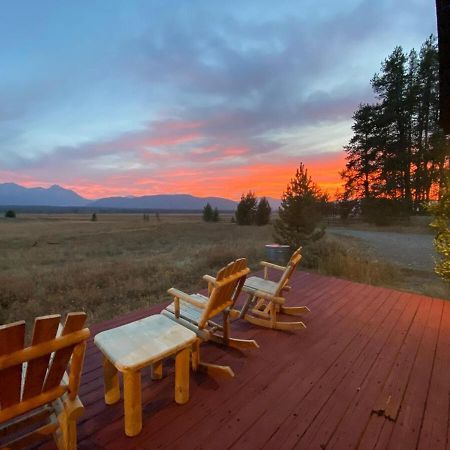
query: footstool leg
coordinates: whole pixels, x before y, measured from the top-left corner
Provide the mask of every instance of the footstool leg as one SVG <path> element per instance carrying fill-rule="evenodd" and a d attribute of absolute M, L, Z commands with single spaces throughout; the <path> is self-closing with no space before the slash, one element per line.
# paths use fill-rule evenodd
<path fill-rule="evenodd" d="M 175 402 L 179 404 L 185 404 L 189 399 L 189 371 L 190 349 L 189 347 L 182 350 L 176 354 L 175 369 Z"/>
<path fill-rule="evenodd" d="M 163 365 L 162 361 L 158 361 L 158 362 L 152 364 L 151 369 L 151 379 L 154 380 L 158 380 L 162 378 L 163 376 Z"/>
<path fill-rule="evenodd" d="M 118 372 L 115 366 L 104 356 L 103 358 L 104 380 L 104 395 L 105 403 L 109 405 L 116 403 L 120 400 L 120 388 L 119 383 Z"/>
<path fill-rule="evenodd" d="M 123 373 L 124 383 L 124 405 L 125 427 L 125 434 L 128 436 L 136 436 L 142 430 L 142 411 L 141 388 L 141 374 L 139 370 L 135 371 L 127 371 Z"/>

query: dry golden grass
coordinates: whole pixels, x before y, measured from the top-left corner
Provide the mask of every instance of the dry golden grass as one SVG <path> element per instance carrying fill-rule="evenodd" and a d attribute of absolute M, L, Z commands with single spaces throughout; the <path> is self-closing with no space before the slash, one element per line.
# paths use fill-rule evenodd
<path fill-rule="evenodd" d="M 159 223 L 153 215 L 148 222 L 144 222 L 141 215 L 116 215 L 98 214 L 98 222 L 92 222 L 89 215 L 23 215 L 16 219 L 0 219 L 0 324 L 22 319 L 29 321 L 40 315 L 80 310 L 87 311 L 91 323 L 119 316 L 129 311 L 169 299 L 165 291 L 172 286 L 188 291 L 194 291 L 204 287 L 201 277 L 205 273 L 214 274 L 222 266 L 237 257 L 247 257 L 252 268 L 256 270 L 258 261 L 264 258 L 264 244 L 272 242 L 272 227 L 240 227 L 230 223 L 228 218 L 219 223 L 203 223 L 199 215 L 162 215 Z M 369 259 L 361 248 L 349 240 L 343 244 L 329 236 L 304 250 L 303 267 L 323 274 L 341 277 L 365 283 L 384 285 L 423 292 L 423 283 L 405 283 L 404 273 L 392 265 Z"/>
<path fill-rule="evenodd" d="M 161 221 L 157 222 L 155 217 L 151 217 L 149 222 L 144 222 L 141 215 L 106 215 L 99 215 L 97 222 L 91 222 L 88 215 L 42 216 L 26 215 L 24 219 L 0 220 L 0 323 L 23 319 L 29 320 L 39 315 L 84 309 L 88 313 L 91 323 L 111 318 L 132 310 L 169 299 L 166 292 L 171 285 L 187 291 L 203 288 L 201 276 L 206 273 L 213 274 L 222 266 L 237 257 L 246 256 L 254 267 L 264 254 L 264 244 L 271 241 L 271 227 L 238 227 L 230 223 L 204 224 L 199 216 L 161 216 Z"/>

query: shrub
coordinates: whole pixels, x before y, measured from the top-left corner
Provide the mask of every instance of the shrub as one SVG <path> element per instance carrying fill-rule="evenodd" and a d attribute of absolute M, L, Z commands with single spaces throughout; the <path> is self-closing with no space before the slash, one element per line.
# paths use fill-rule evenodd
<path fill-rule="evenodd" d="M 5 217 L 8 218 L 15 218 L 16 216 L 16 214 L 14 210 L 8 210 L 7 212 L 6 210 Z"/>
<path fill-rule="evenodd" d="M 322 217 L 322 213 L 326 201 L 326 197 L 312 180 L 302 162 L 296 172 L 295 176 L 290 182 L 286 190 L 283 194 L 282 201 L 279 211 L 279 216 L 274 225 L 274 237 L 277 243 L 288 245 L 294 248 L 298 247 L 319 239 L 324 235 L 324 227 L 319 227 Z"/>
<path fill-rule="evenodd" d="M 261 226 L 268 224 L 270 220 L 271 210 L 270 204 L 266 198 L 267 197 L 262 197 L 258 203 L 255 215 L 255 221 L 256 225 Z"/>
<path fill-rule="evenodd" d="M 363 219 L 369 223 L 372 223 L 379 226 L 387 226 L 408 218 L 409 210 L 407 204 L 399 200 L 383 198 L 370 198 L 361 200 L 361 212 Z"/>
<path fill-rule="evenodd" d="M 238 225 L 251 225 L 255 222 L 255 218 L 257 206 L 257 200 L 254 192 L 249 191 L 246 195 L 242 195 L 235 214 L 236 221 Z"/>
<path fill-rule="evenodd" d="M 440 254 L 440 258 L 436 261 L 435 272 L 445 280 L 450 281 L 450 230 L 449 226 L 450 216 L 450 176 L 448 176 L 445 182 L 446 186 L 438 203 L 429 208 L 435 217 L 431 224 L 430 224 L 436 231 L 434 242 L 435 249 Z"/>
<path fill-rule="evenodd" d="M 97 221 L 97 214 L 95 213 L 93 213 L 91 217 L 91 221 Z"/>
<path fill-rule="evenodd" d="M 339 240 L 333 236 L 326 236 L 326 237 L 305 247 L 302 251 L 302 266 L 311 269 L 315 270 L 320 274 L 339 277 L 363 283 L 378 285 L 389 285 L 401 276 L 396 266 L 383 261 L 378 261 L 361 251 L 359 247 L 352 245 L 350 240 L 339 238 Z"/>

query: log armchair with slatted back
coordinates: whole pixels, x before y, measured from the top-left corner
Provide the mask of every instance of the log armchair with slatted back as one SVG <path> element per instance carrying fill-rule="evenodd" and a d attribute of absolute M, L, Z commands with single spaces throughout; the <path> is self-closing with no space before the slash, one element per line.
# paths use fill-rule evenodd
<path fill-rule="evenodd" d="M 86 345 L 90 332 L 84 326 L 86 319 L 86 313 L 68 313 L 64 326 L 60 326 L 60 315 L 53 315 L 36 318 L 34 324 L 31 345 L 25 348 L 25 322 L 21 321 L 0 326 L 0 448 L 22 448 L 33 444 L 44 436 L 53 435 L 59 449 L 76 450 L 76 422 L 84 409 L 77 395 L 79 386 Z M 70 365 L 69 373 L 65 372 Z"/>
<path fill-rule="evenodd" d="M 235 311 L 233 307 L 240 293 L 249 270 L 246 259 L 242 258 L 232 262 L 218 272 L 216 278 L 206 275 L 202 278 L 208 282 L 208 297 L 201 294 L 187 294 L 174 288 L 169 289 L 168 293 L 172 295 L 175 300 L 161 313 L 174 320 L 197 333 L 198 338 L 192 356 L 192 364 L 193 370 L 199 369 L 210 373 L 228 376 L 235 376 L 230 367 L 204 363 L 200 359 L 200 342 L 211 341 L 240 349 L 251 348 L 258 348 L 256 341 L 231 338 L 230 333 L 230 317 Z M 218 324 L 210 319 L 222 314 L 222 324 Z"/>
<path fill-rule="evenodd" d="M 286 321 L 280 321 L 278 314 L 281 313 L 289 315 L 303 314 L 309 312 L 309 308 L 305 306 L 284 306 L 285 300 L 282 293 L 291 289 L 288 284 L 291 276 L 300 262 L 301 258 L 301 247 L 295 250 L 286 266 L 282 266 L 263 261 L 260 263 L 264 268 L 264 278 L 254 276 L 247 279 L 242 290 L 248 294 L 248 298 L 240 313 L 240 317 L 254 324 L 274 329 L 285 330 L 299 329 L 306 328 L 305 324 L 301 321 L 290 322 Z M 268 279 L 269 269 L 277 270 L 283 272 L 278 282 L 272 281 Z"/>

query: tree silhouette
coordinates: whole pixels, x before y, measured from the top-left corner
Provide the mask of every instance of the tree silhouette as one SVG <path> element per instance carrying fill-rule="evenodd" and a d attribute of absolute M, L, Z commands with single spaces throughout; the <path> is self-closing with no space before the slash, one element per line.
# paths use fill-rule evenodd
<path fill-rule="evenodd" d="M 326 202 L 326 197 L 312 180 L 302 162 L 288 185 L 286 190 L 283 194 L 282 201 L 279 211 L 279 219 L 276 220 L 274 226 L 274 237 L 277 243 L 289 245 L 294 248 L 304 245 L 311 241 L 319 239 L 324 235 L 324 228 L 318 228 L 322 218 L 322 211 Z"/>
<path fill-rule="evenodd" d="M 210 204 L 208 202 L 203 209 L 203 214 L 202 216 L 204 221 L 207 222 L 211 222 L 213 219 L 214 213 L 212 208 Z"/>
<path fill-rule="evenodd" d="M 442 195 L 445 170 L 448 165 L 449 145 L 439 128 L 438 122 L 439 112 L 438 54 L 435 37 L 430 36 L 421 47 L 419 54 L 413 49 L 407 55 L 401 47 L 396 47 L 382 64 L 379 73 L 375 74 L 370 83 L 377 98 L 376 104 L 360 105 L 354 115 L 353 136 L 345 149 L 347 162 L 345 169 L 341 174 L 345 184 L 346 199 L 363 199 L 367 205 L 380 203 L 372 200 L 381 199 L 398 213 L 415 211 L 424 203 L 434 197 Z"/>
<path fill-rule="evenodd" d="M 246 195 L 243 194 L 235 212 L 236 223 L 239 225 L 251 225 L 255 222 L 255 218 L 257 205 L 257 200 L 254 192 L 249 191 Z"/>
<path fill-rule="evenodd" d="M 270 220 L 271 210 L 270 204 L 266 198 L 267 197 L 261 197 L 258 203 L 256 210 L 255 217 L 255 221 L 256 225 L 261 226 L 268 224 Z"/>

